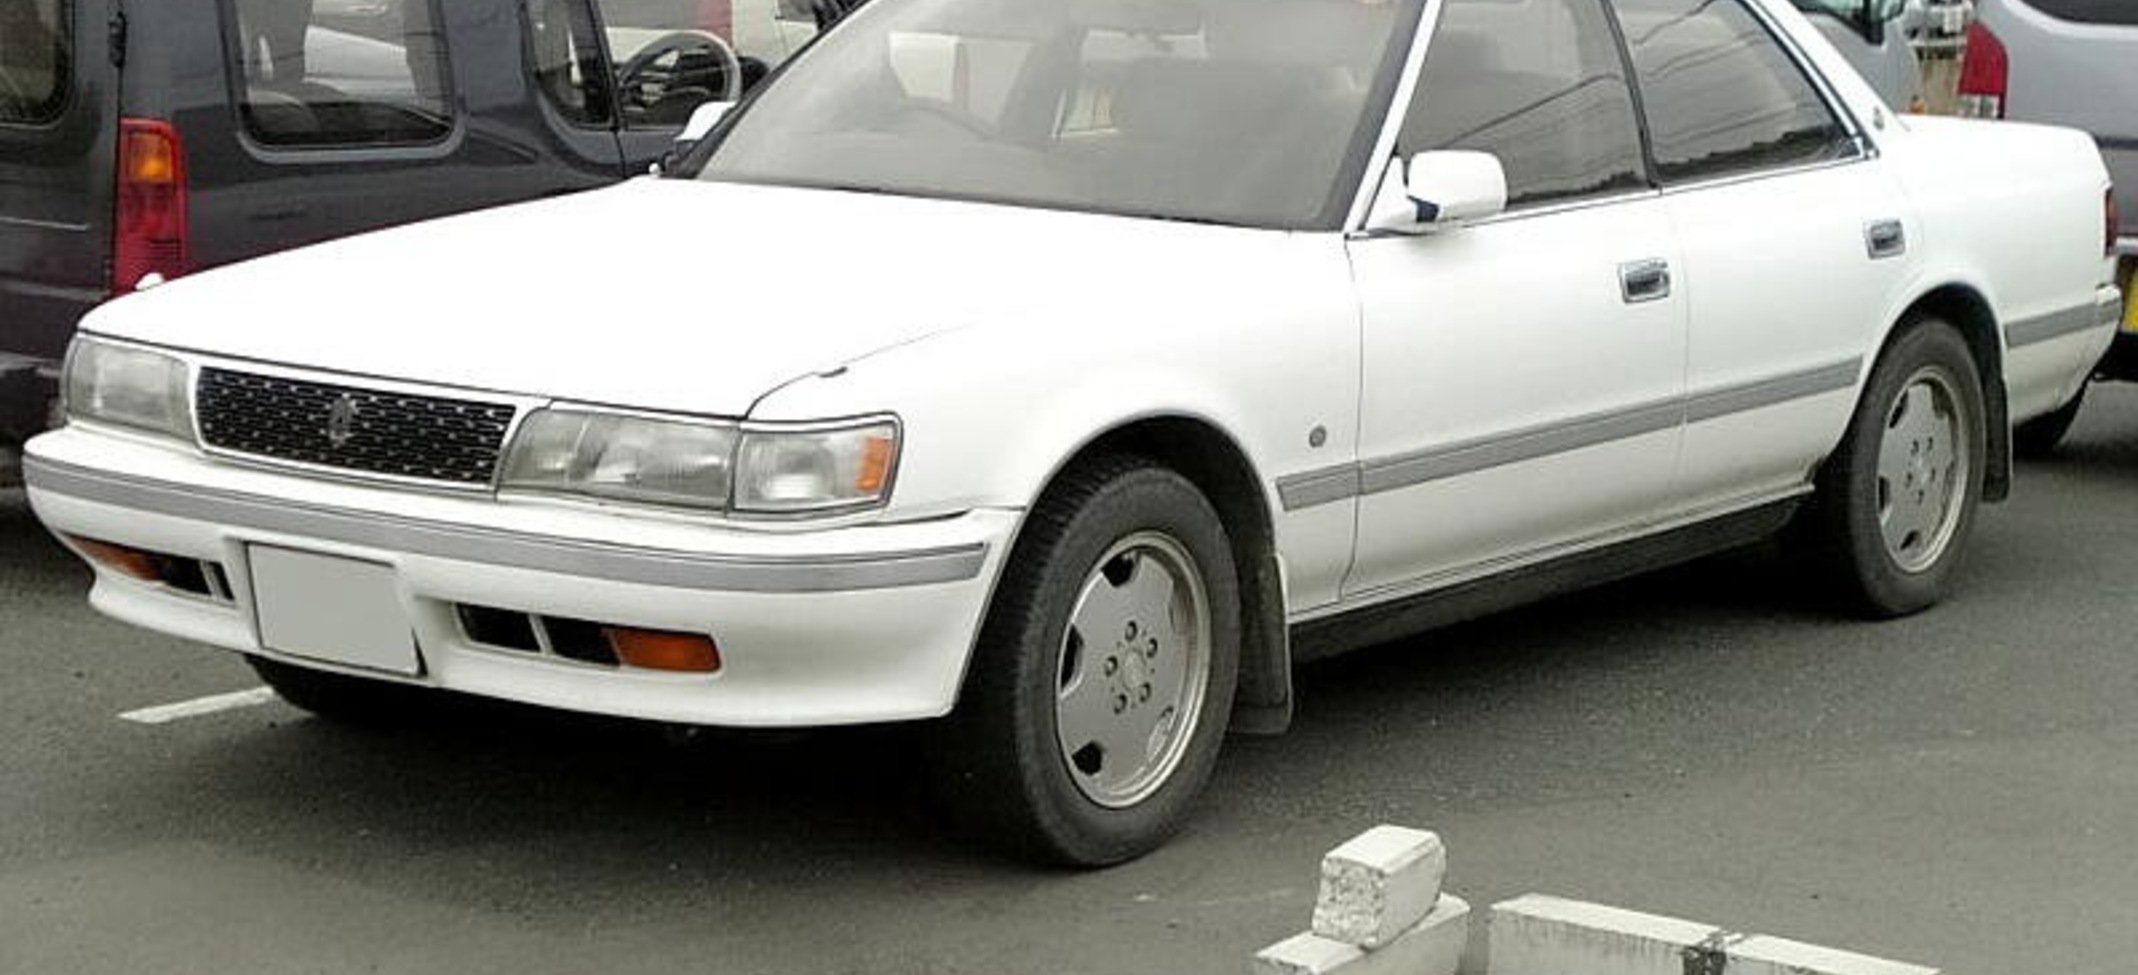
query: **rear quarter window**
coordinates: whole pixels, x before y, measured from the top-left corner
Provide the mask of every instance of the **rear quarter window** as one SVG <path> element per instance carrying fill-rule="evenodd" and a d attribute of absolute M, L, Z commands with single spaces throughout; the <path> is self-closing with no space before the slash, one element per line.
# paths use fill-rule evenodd
<path fill-rule="evenodd" d="M 65 106 L 70 86 L 70 5 L 59 0 L 0 0 L 0 124 L 40 124 L 54 120 Z"/>
<path fill-rule="evenodd" d="M 2026 4 L 2057 19 L 2078 23 L 2127 26 L 2138 26 L 2138 0 L 2026 0 Z"/>
<path fill-rule="evenodd" d="M 241 112 L 248 135 L 265 146 L 288 148 L 358 147 L 425 144 L 443 139 L 452 129 L 444 29 L 435 0 L 235 0 L 234 25 Z"/>

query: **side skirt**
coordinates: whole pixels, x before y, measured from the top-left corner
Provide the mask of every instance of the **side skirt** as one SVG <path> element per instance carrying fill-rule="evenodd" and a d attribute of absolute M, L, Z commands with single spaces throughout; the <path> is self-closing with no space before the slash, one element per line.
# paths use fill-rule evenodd
<path fill-rule="evenodd" d="M 1304 662 L 1399 639 L 1578 589 L 1606 583 L 1758 541 L 1782 529 L 1803 499 L 1791 498 L 1671 530 L 1581 552 L 1432 591 L 1297 624 L 1292 633 L 1293 661 Z"/>

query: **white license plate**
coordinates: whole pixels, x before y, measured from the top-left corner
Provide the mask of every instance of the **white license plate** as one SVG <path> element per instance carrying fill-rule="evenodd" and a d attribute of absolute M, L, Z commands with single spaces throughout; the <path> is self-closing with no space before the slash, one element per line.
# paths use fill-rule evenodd
<path fill-rule="evenodd" d="M 420 667 L 412 629 L 398 597 L 394 570 L 388 565 L 255 544 L 248 549 L 258 627 L 262 644 L 274 651 L 343 665 L 413 675 Z"/>

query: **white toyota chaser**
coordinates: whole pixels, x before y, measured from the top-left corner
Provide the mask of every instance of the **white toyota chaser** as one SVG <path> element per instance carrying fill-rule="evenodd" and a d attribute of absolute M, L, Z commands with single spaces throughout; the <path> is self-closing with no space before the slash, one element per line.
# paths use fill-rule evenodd
<path fill-rule="evenodd" d="M 65 376 L 68 425 L 28 447 L 29 497 L 41 519 L 95 568 L 94 606 L 136 625 L 239 651 L 289 700 L 331 715 L 379 707 L 409 684 L 610 715 L 718 726 L 817 726 L 933 719 L 930 762 L 965 823 L 1042 858 L 1097 865 L 1145 853 L 1180 826 L 1228 731 L 1272 732 L 1288 721 L 1295 661 L 1790 529 L 1838 593 L 1871 616 L 1911 613 L 1949 590 L 1979 503 L 2007 493 L 2011 429 L 2073 398 L 2115 330 L 2104 165 L 2079 132 L 1895 116 L 1786 2 L 1723 0 L 876 0 L 809 49 L 658 179 L 343 241 L 176 281 L 86 319 Z"/>

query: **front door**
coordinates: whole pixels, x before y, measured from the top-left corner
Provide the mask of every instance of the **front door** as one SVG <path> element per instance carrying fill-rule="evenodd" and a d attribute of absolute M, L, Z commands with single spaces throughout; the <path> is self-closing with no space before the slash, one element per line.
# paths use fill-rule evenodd
<path fill-rule="evenodd" d="M 1363 305 L 1364 359 L 1358 547 L 1345 595 L 1354 602 L 1406 594 L 1580 547 L 1644 523 L 1668 506 L 1680 439 L 1688 322 L 1686 305 L 1672 284 L 1681 256 L 1667 213 L 1651 184 L 1621 50 L 1598 0 L 1448 0 L 1397 147 L 1400 157 L 1438 148 L 1493 152 L 1508 171 L 1509 211 L 1501 217 L 1426 236 L 1353 240 L 1351 249 Z"/>

